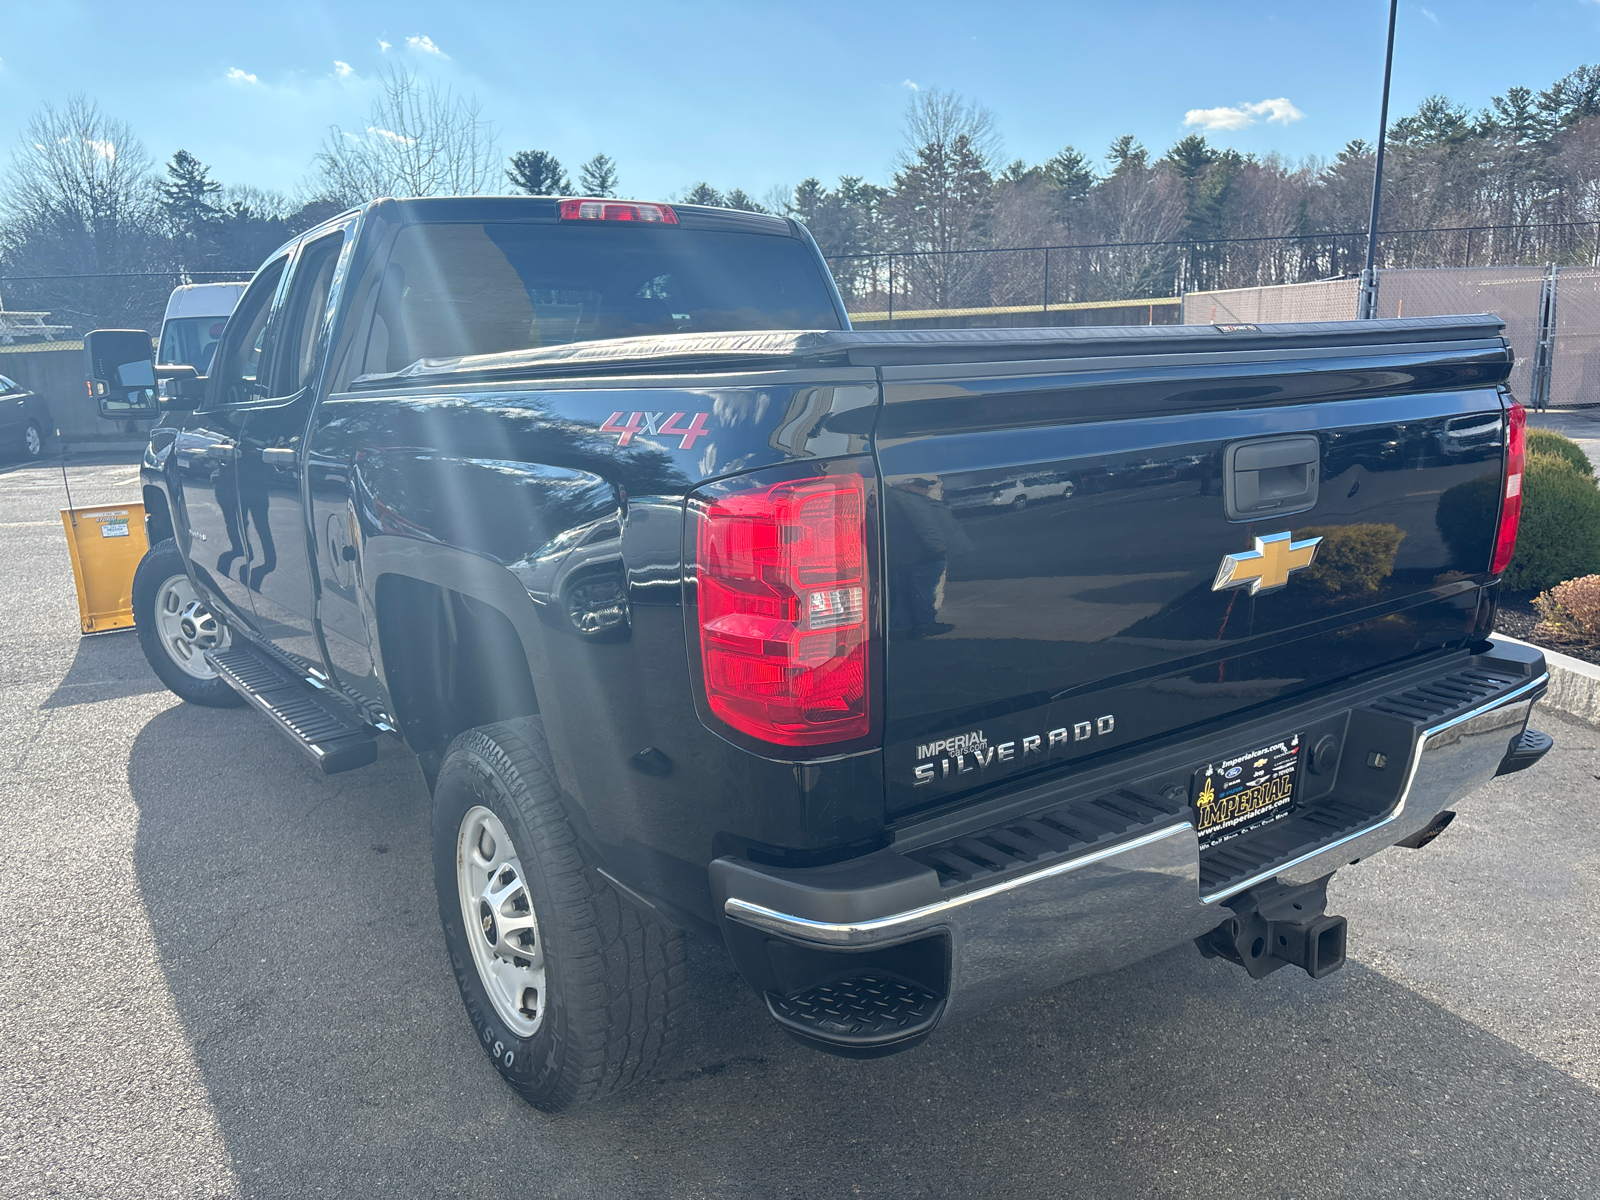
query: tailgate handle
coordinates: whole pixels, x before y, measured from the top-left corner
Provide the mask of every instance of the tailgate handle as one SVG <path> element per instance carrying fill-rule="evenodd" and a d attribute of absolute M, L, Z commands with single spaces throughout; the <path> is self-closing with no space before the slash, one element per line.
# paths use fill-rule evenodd
<path fill-rule="evenodd" d="M 1317 503 L 1320 469 L 1320 441 L 1315 435 L 1298 435 L 1273 439 L 1231 444 L 1225 450 L 1224 495 L 1228 518 L 1235 520 L 1247 520 L 1265 516 L 1287 515 L 1308 510 Z"/>

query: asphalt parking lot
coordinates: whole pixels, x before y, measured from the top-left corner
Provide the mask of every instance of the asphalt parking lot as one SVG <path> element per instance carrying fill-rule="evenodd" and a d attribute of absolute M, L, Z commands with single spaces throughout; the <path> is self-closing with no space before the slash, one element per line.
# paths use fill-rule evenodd
<path fill-rule="evenodd" d="M 0 468 L 0 982 L 0 1194 L 7 1196 L 796 1196 L 1595 1197 L 1600 1182 L 1600 734 L 1535 711 L 1558 746 L 1538 769 L 1491 785 L 1428 850 L 1393 850 L 1338 876 L 1332 908 L 1350 918 L 1350 965 L 1321 983 L 1286 969 L 1259 983 L 1186 947 L 944 1031 L 914 1052 L 867 1064 L 827 1058 L 783 1039 L 715 947 L 696 948 L 691 964 L 692 1018 L 679 1064 L 661 1080 L 560 1119 L 537 1114 L 510 1094 L 476 1046 L 447 967 L 427 864 L 425 786 L 399 752 L 362 771 L 325 779 L 250 710 L 206 710 L 179 704 L 149 672 L 131 633 L 79 638 L 56 467 Z M 71 467 L 77 503 L 137 499 L 137 467 L 114 463 Z"/>

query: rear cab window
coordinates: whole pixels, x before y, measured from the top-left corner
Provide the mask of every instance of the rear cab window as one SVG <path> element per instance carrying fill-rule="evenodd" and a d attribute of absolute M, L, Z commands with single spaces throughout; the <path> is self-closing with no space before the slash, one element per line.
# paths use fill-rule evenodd
<path fill-rule="evenodd" d="M 834 330 L 842 328 L 829 285 L 809 244 L 793 236 L 595 221 L 548 224 L 509 222 L 414 224 L 399 229 L 383 275 L 357 375 L 396 372 L 421 359 L 484 354 L 607 339 L 679 333 L 785 329 Z"/>

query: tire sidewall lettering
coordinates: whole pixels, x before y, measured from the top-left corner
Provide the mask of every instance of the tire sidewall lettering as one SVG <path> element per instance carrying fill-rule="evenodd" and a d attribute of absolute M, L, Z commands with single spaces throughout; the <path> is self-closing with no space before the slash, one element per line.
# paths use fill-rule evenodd
<path fill-rule="evenodd" d="M 465 940 L 468 935 L 459 915 L 447 901 L 448 893 L 441 887 L 440 910 L 450 961 L 482 1050 L 501 1074 L 517 1084 L 532 1078 L 532 1065 L 539 1060 L 537 1045 L 542 1037 L 548 1042 L 549 1021 L 529 1040 L 514 1035 L 496 1016 Z M 447 816 L 452 829 L 446 841 L 450 849 L 448 861 L 435 860 L 436 871 L 450 870 L 449 885 L 453 890 L 455 828 L 464 812 L 474 803 L 490 807 L 516 836 L 520 831 L 520 821 L 506 811 L 512 807 L 500 793 L 493 775 L 486 771 L 482 763 L 473 763 L 472 780 Z"/>

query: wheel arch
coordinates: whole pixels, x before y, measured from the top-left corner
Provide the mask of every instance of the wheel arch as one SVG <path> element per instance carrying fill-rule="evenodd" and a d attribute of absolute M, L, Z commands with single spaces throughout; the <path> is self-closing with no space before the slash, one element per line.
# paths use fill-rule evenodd
<path fill-rule="evenodd" d="M 419 755 L 430 782 L 451 740 L 466 729 L 541 713 L 536 675 L 540 636 L 532 602 L 520 581 L 501 565 L 465 552 L 392 536 L 379 536 L 368 541 L 363 557 L 375 626 L 374 653 L 401 733 Z"/>
<path fill-rule="evenodd" d="M 165 540 L 175 536 L 175 529 L 166 493 L 161 488 L 148 484 L 142 488 L 146 520 L 147 545 L 154 546 Z"/>

